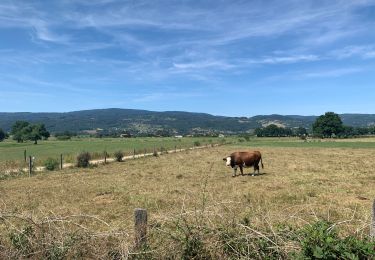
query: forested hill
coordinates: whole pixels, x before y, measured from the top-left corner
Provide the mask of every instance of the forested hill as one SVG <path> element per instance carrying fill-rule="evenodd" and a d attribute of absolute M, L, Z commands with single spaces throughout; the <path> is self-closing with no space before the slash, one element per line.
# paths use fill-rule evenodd
<path fill-rule="evenodd" d="M 301 127 L 310 128 L 317 116 L 279 115 L 262 115 L 251 117 L 232 117 L 218 116 L 202 113 L 180 112 L 175 111 L 157 112 L 143 110 L 123 109 L 97 109 L 62 113 L 0 113 L 0 128 L 9 131 L 13 123 L 18 120 L 22 120 L 34 123 L 44 123 L 49 131 L 54 132 L 70 131 L 75 132 L 94 129 L 115 130 L 123 130 L 131 132 L 144 133 L 166 130 L 172 133 L 183 134 L 198 132 L 208 132 L 213 131 L 227 133 L 237 133 L 246 131 L 271 124 L 288 127 Z M 375 124 L 375 114 L 342 114 L 341 117 L 345 125 L 354 126 L 367 126 Z"/>

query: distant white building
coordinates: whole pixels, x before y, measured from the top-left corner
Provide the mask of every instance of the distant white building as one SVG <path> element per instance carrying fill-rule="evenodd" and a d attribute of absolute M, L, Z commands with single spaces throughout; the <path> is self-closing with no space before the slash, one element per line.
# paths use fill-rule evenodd
<path fill-rule="evenodd" d="M 183 136 L 181 135 L 176 135 L 173 137 L 178 138 L 183 138 Z"/>
<path fill-rule="evenodd" d="M 219 134 L 218 137 L 220 138 L 224 138 L 226 136 L 223 134 Z"/>

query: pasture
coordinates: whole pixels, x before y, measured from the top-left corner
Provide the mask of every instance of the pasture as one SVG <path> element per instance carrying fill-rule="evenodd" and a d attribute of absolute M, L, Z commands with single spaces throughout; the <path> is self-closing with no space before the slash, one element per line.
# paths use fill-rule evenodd
<path fill-rule="evenodd" d="M 213 258 L 235 258 L 248 257 L 261 259 L 272 256 L 275 251 L 286 257 L 291 252 L 301 250 L 292 238 L 300 228 L 321 219 L 334 223 L 341 236 L 352 234 L 363 238 L 369 234 L 372 201 L 375 197 L 375 151 L 372 146 L 373 139 L 343 142 L 330 142 L 330 147 L 324 141 L 314 144 L 293 140 L 262 139 L 258 141 L 240 142 L 234 145 L 187 151 L 99 166 L 89 169 L 67 169 L 51 173 L 40 173 L 30 178 L 17 178 L 0 181 L 0 219 L 0 245 L 16 246 L 13 240 L 9 241 L 9 234 L 18 231 L 22 233 L 26 226 L 33 226 L 33 236 L 42 239 L 44 243 L 67 257 L 75 257 L 79 254 L 94 258 L 114 258 L 120 256 L 143 257 L 137 254 L 132 255 L 133 231 L 133 209 L 139 207 L 147 209 L 149 214 L 149 245 L 145 258 L 161 259 L 168 256 L 179 258 L 193 252 Z M 252 177 L 248 175 L 231 178 L 232 169 L 226 167 L 221 159 L 233 151 L 247 148 L 257 149 L 262 152 L 265 167 L 259 176 Z M 84 243 L 78 239 L 73 243 L 68 239 L 76 233 L 85 238 Z M 246 238 L 248 251 L 241 247 L 236 237 Z M 49 235 L 41 238 L 40 229 Z M 42 249 L 31 243 L 30 248 Z M 253 171 L 247 168 L 246 173 Z"/>
<path fill-rule="evenodd" d="M 23 163 L 25 149 L 27 152 L 27 156 L 32 156 L 36 158 L 36 165 L 42 165 L 44 160 L 49 157 L 59 158 L 60 154 L 63 154 L 65 162 L 71 163 L 75 161 L 76 155 L 83 151 L 91 152 L 93 159 L 102 159 L 105 150 L 111 157 L 114 152 L 121 150 L 127 155 L 133 154 L 134 148 L 140 155 L 146 149 L 148 153 L 152 152 L 154 148 L 159 150 L 162 149 L 172 150 L 176 147 L 181 148 L 193 147 L 197 142 L 201 145 L 223 142 L 223 138 L 207 137 L 186 137 L 182 138 L 164 137 L 146 137 L 144 138 L 74 138 L 71 140 L 62 141 L 54 140 L 40 141 L 35 145 L 31 142 L 18 143 L 12 140 L 7 140 L 0 143 L 0 166 L 5 164 L 18 167 Z"/>

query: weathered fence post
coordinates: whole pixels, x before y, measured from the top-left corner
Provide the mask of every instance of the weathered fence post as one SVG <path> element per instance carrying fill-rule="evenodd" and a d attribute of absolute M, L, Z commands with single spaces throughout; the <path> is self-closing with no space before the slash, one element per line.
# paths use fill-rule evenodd
<path fill-rule="evenodd" d="M 147 242 L 147 210 L 145 209 L 140 208 L 136 208 L 134 212 L 135 222 L 135 249 L 139 249 L 145 246 Z"/>
<path fill-rule="evenodd" d="M 371 236 L 374 241 L 375 239 L 375 198 L 372 205 L 372 218 L 370 228 L 370 238 Z"/>
<path fill-rule="evenodd" d="M 63 156 L 64 155 L 60 154 L 60 168 L 62 171 L 63 167 Z"/>
<path fill-rule="evenodd" d="M 133 159 L 135 159 L 135 156 L 136 152 L 134 147 L 133 152 Z"/>
<path fill-rule="evenodd" d="M 26 150 L 24 150 L 24 161 L 26 164 L 27 161 Z"/>
<path fill-rule="evenodd" d="M 33 157 L 29 156 L 29 177 L 31 177 L 32 171 L 32 158 Z"/>
<path fill-rule="evenodd" d="M 144 157 L 146 157 L 146 152 L 147 152 L 145 147 L 144 150 Z"/>
<path fill-rule="evenodd" d="M 108 163 L 107 162 L 107 153 L 108 152 L 104 151 L 104 164 Z"/>

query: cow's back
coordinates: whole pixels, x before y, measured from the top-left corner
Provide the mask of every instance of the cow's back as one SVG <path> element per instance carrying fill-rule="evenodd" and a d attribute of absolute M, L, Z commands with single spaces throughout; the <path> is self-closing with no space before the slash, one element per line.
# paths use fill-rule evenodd
<path fill-rule="evenodd" d="M 233 160 L 236 165 L 242 165 L 251 166 L 255 164 L 259 163 L 259 162 L 261 158 L 261 153 L 258 151 L 243 151 L 239 152 L 235 152 L 231 154 L 231 156 Z"/>

